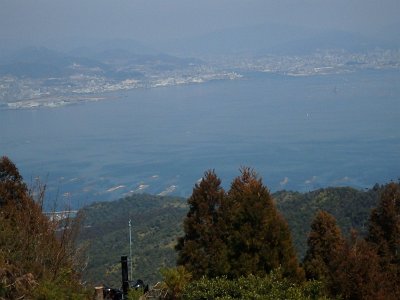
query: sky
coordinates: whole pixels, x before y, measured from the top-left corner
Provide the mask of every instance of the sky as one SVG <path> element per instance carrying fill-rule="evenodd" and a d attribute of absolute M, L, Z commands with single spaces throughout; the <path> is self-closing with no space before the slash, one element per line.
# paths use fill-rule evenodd
<path fill-rule="evenodd" d="M 126 38 L 148 43 L 170 39 L 191 37 L 224 29 L 272 22 L 310 28 L 337 29 L 366 34 L 374 33 L 387 26 L 399 22 L 400 8 L 400 0 L 239 0 L 93 0 L 0 0 L 0 39 L 16 39 L 39 44 L 48 40 L 60 40 L 73 38 L 90 39 Z"/>

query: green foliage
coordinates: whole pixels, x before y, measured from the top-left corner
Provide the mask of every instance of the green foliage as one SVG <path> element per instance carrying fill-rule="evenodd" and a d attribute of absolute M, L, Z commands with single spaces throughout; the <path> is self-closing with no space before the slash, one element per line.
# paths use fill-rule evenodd
<path fill-rule="evenodd" d="M 175 268 L 164 268 L 160 270 L 163 277 L 163 286 L 167 291 L 167 299 L 179 299 L 184 289 L 189 282 L 192 278 L 192 274 L 186 270 L 183 266 L 179 266 Z"/>
<path fill-rule="evenodd" d="M 120 284 L 120 256 L 129 252 L 128 243 L 128 220 L 132 220 L 135 276 L 150 284 L 158 279 L 157 268 L 174 266 L 175 258 L 174 247 L 179 251 L 178 264 L 185 265 L 174 269 L 163 268 L 164 284 L 170 299 L 323 299 L 325 291 L 331 296 L 346 299 L 399 299 L 400 257 L 400 185 L 392 183 L 383 188 L 378 186 L 365 192 L 347 188 L 324 189 L 304 194 L 283 191 L 274 195 L 276 202 L 255 172 L 248 168 L 243 168 L 239 177 L 235 178 L 227 194 L 220 186 L 221 182 L 213 171 L 206 172 L 202 182 L 196 185 L 188 202 L 189 208 L 184 224 L 184 236 L 181 225 L 187 206 L 181 198 L 136 195 L 108 203 L 96 203 L 82 210 L 78 215 L 86 215 L 84 229 L 80 236 L 80 245 L 89 245 L 86 279 L 93 283 L 103 283 L 115 286 Z M 39 203 L 35 201 L 14 164 L 4 156 L 0 161 L 0 298 L 61 299 L 88 299 L 88 294 L 79 282 L 74 241 L 74 225 L 69 218 L 62 224 L 50 220 L 41 213 L 41 201 L 45 190 L 39 190 Z M 298 266 L 289 227 L 277 206 L 289 221 L 301 256 L 305 252 L 304 267 L 309 278 L 320 280 L 301 283 L 302 273 Z M 352 227 L 360 229 L 361 237 L 354 233 L 349 240 L 343 239 L 334 216 L 347 234 Z M 318 212 L 311 226 L 307 253 L 304 246 L 312 214 L 324 208 L 329 212 Z M 367 212 L 376 204 L 380 193 L 379 206 L 371 212 L 367 227 Z M 129 299 L 138 299 L 140 292 L 130 291 Z M 368 228 L 367 241 L 362 238 Z M 176 246 L 176 236 L 182 237 Z M 214 277 L 227 273 L 227 277 Z"/>
<path fill-rule="evenodd" d="M 55 299 L 60 300 L 82 300 L 90 298 L 90 293 L 84 291 L 81 287 L 77 286 L 73 278 L 74 274 L 69 270 L 62 270 L 54 280 L 43 280 L 37 285 L 33 291 L 33 298 L 39 300 L 51 300 Z"/>
<path fill-rule="evenodd" d="M 129 254 L 129 230 L 128 223 L 131 219 L 132 231 L 133 276 L 132 280 L 142 279 L 145 283 L 151 285 L 162 279 L 158 271 L 162 267 L 173 267 L 176 263 L 176 254 L 174 250 L 176 243 L 177 237 L 182 235 L 182 221 L 187 211 L 187 206 L 183 198 L 171 197 L 162 197 L 144 194 L 136 194 L 116 201 L 93 203 L 80 211 L 84 216 L 83 227 L 78 238 L 79 246 L 87 246 L 87 266 L 83 272 L 83 279 L 94 285 L 104 285 L 116 287 L 121 286 L 121 279 L 120 256 Z"/>
<path fill-rule="evenodd" d="M 117 201 L 96 203 L 84 208 L 81 212 L 85 217 L 84 225 L 79 238 L 79 247 L 87 246 L 88 263 L 83 275 L 83 280 L 93 284 L 103 284 L 119 287 L 121 276 L 119 259 L 121 255 L 129 254 L 128 219 L 132 219 L 134 271 L 134 279 L 140 278 L 151 285 L 162 279 L 158 271 L 162 267 L 173 267 L 176 263 L 176 254 L 174 248 L 176 244 L 176 238 L 184 235 L 182 223 L 189 209 L 184 198 L 161 197 L 144 194 L 137 194 Z M 299 257 L 304 257 L 307 247 L 307 239 L 310 229 L 310 225 L 317 211 L 325 210 L 334 216 L 344 235 L 348 235 L 352 227 L 358 230 L 361 236 L 366 232 L 370 210 L 377 205 L 381 187 L 377 186 L 364 192 L 351 188 L 328 188 L 305 193 L 283 191 L 272 194 L 276 206 L 288 222 L 296 249 Z"/>
<path fill-rule="evenodd" d="M 204 277 L 187 285 L 182 295 L 182 299 L 193 300 L 200 300 L 217 299 L 221 300 L 236 299 L 272 299 L 324 299 L 328 299 L 324 296 L 321 283 L 314 281 L 309 281 L 302 284 L 296 284 L 283 277 L 280 269 L 276 269 L 268 275 L 264 277 L 258 277 L 251 275 L 230 280 L 226 277 L 220 277 L 209 279 Z"/>
<path fill-rule="evenodd" d="M 140 299 L 143 295 L 143 290 L 141 289 L 131 289 L 128 291 L 128 295 L 127 299 L 130 300 L 140 300 Z"/>
<path fill-rule="evenodd" d="M 344 236 L 350 236 L 351 229 L 356 229 L 362 237 L 367 234 L 368 226 L 368 221 L 371 210 L 376 207 L 382 187 L 376 184 L 372 189 L 363 191 L 348 187 L 340 187 L 320 189 L 306 193 L 283 191 L 273 194 L 277 207 L 282 213 L 287 221 L 291 230 L 295 247 L 300 258 L 304 257 L 307 246 L 307 240 L 311 224 L 316 214 L 320 210 L 325 211 L 334 216 Z"/>

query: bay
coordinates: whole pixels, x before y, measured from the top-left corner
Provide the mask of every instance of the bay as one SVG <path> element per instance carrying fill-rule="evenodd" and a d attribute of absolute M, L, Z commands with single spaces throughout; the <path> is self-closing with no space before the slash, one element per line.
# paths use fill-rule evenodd
<path fill-rule="evenodd" d="M 17 166 L 27 182 L 32 183 L 38 175 L 47 185 L 47 205 L 60 207 L 71 206 L 76 208 L 92 202 L 116 199 L 132 193 L 143 192 L 164 195 L 170 194 L 186 197 L 190 195 L 194 185 L 207 169 L 214 169 L 223 181 L 223 186 L 228 189 L 231 181 L 238 173 L 241 166 L 253 167 L 272 191 L 283 189 L 306 191 L 322 187 L 347 185 L 359 188 L 370 188 L 376 183 L 384 183 L 399 178 L 400 152 L 399 114 L 400 110 L 400 72 L 396 70 L 367 70 L 346 74 L 293 77 L 273 74 L 249 73 L 239 80 L 215 81 L 199 84 L 133 90 L 112 95 L 109 100 L 83 103 L 63 107 L 22 110 L 0 109 L 0 155 L 7 155 Z"/>

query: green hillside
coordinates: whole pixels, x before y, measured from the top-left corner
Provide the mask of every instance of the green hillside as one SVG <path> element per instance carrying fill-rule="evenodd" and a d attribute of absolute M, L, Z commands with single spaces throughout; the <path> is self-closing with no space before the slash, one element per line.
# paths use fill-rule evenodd
<path fill-rule="evenodd" d="M 366 227 L 371 209 L 377 205 L 380 192 L 382 187 L 377 185 L 372 189 L 362 191 L 348 187 L 340 187 L 321 189 L 306 193 L 282 191 L 272 194 L 275 200 L 278 208 L 285 217 L 292 231 L 292 236 L 300 259 L 305 255 L 307 238 L 312 220 L 318 210 L 324 210 L 333 215 L 343 232 L 346 236 L 352 228 L 356 229 L 360 234 L 364 235 L 367 229 Z"/>
<path fill-rule="evenodd" d="M 142 278 L 146 283 L 153 284 L 160 280 L 159 269 L 164 266 L 174 266 L 176 257 L 174 247 L 177 238 L 183 234 L 182 227 L 182 221 L 188 210 L 186 199 L 173 197 L 162 197 L 143 194 L 139 194 L 116 201 L 96 203 L 84 208 L 82 212 L 84 216 L 84 224 L 79 240 L 79 244 L 87 246 L 87 253 L 88 263 L 83 275 L 85 280 L 91 283 L 98 284 L 102 283 L 118 287 L 120 283 L 120 255 L 129 255 L 129 233 L 128 220 L 132 221 L 133 278 Z M 273 194 L 278 208 L 285 217 L 292 231 L 294 242 L 300 258 L 304 255 L 307 237 L 312 219 L 316 211 L 323 209 L 335 216 L 344 233 L 348 233 L 351 228 L 355 228 L 363 234 L 371 209 L 377 204 L 380 186 L 375 186 L 372 190 L 362 191 L 347 187 L 341 188 L 327 188 L 305 193 L 282 191 Z"/>
<path fill-rule="evenodd" d="M 88 264 L 83 274 L 85 280 L 91 283 L 98 284 L 102 283 L 119 287 L 121 277 L 120 264 L 120 255 L 129 255 L 129 230 L 128 223 L 131 218 L 132 230 L 132 247 L 134 271 L 133 278 L 141 278 L 147 282 L 154 283 L 159 279 L 159 269 L 163 266 L 172 266 L 175 261 L 175 254 L 173 249 L 176 239 L 181 233 L 181 222 L 186 212 L 187 208 L 185 200 L 180 198 L 151 196 L 147 195 L 135 195 L 116 201 L 95 203 L 83 209 L 84 223 L 79 239 L 79 243 L 87 247 Z"/>

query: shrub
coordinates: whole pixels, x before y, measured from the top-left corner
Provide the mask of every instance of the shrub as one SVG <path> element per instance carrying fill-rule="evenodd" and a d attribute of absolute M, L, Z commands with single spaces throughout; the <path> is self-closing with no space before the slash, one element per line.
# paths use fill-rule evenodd
<path fill-rule="evenodd" d="M 210 279 L 205 278 L 189 283 L 185 288 L 182 294 L 182 299 L 193 300 L 200 300 L 217 299 L 221 300 L 234 299 L 275 299 L 294 299 L 298 300 L 307 299 L 326 299 L 323 293 L 323 288 L 321 283 L 317 281 L 308 281 L 301 284 L 296 284 L 286 278 L 282 278 L 282 272 L 277 270 L 264 277 L 258 277 L 251 275 L 244 277 L 240 277 L 237 279 L 230 280 L 226 277 L 221 277 Z"/>

